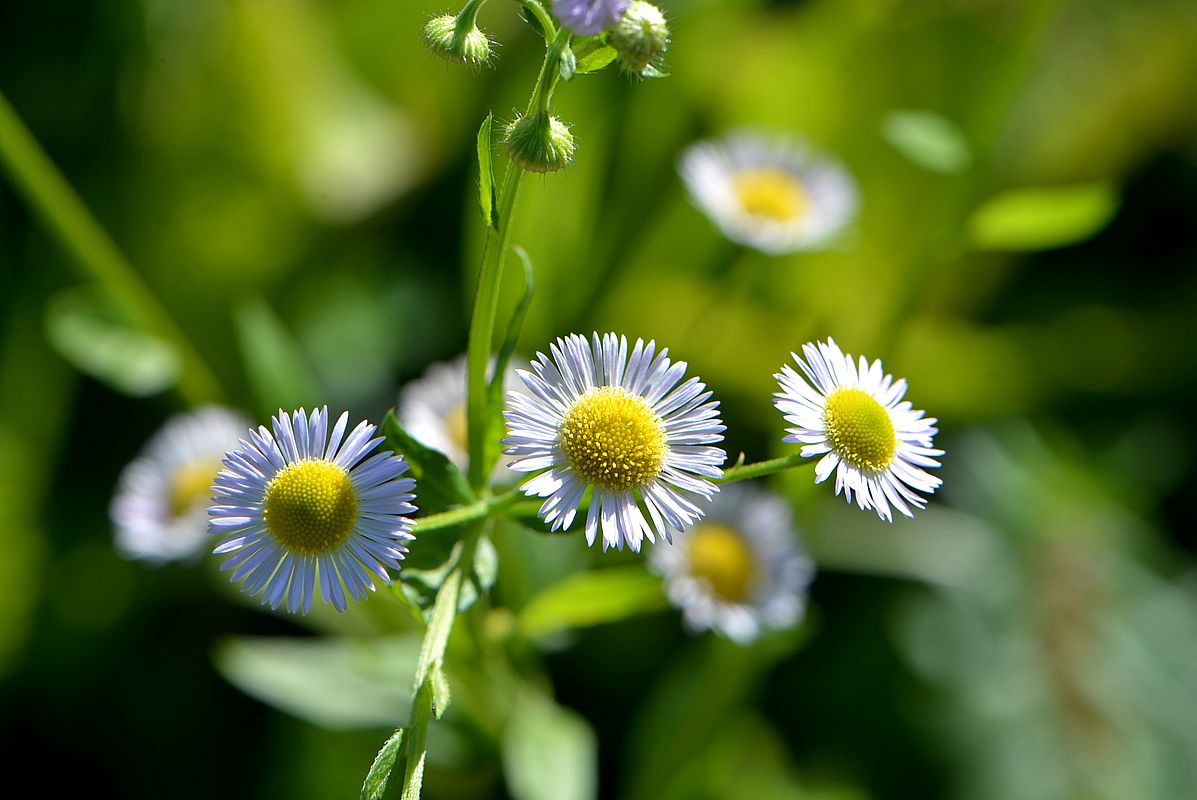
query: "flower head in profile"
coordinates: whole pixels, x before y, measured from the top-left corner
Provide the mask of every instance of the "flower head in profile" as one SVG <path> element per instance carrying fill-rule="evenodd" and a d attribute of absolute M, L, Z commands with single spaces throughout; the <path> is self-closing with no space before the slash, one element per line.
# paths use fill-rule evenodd
<path fill-rule="evenodd" d="M 201 554 L 207 539 L 207 510 L 213 485 L 226 450 L 235 445 L 249 423 L 238 413 L 221 407 L 209 406 L 172 417 L 146 444 L 137 458 L 122 471 L 110 508 L 117 548 L 124 557 L 160 562 L 191 558 Z"/>
<path fill-rule="evenodd" d="M 706 518 L 682 535 L 672 547 L 654 547 L 648 565 L 665 579 L 666 592 L 673 605 L 681 610 L 686 627 L 692 631 L 712 630 L 741 644 L 748 644 L 766 630 L 791 628 L 801 620 L 806 607 L 806 591 L 814 573 L 813 564 L 798 544 L 790 508 L 782 499 L 765 490 L 746 484 L 725 485 L 712 503 Z"/>
<path fill-rule="evenodd" d="M 400 425 L 418 441 L 443 453 L 464 473 L 468 470 L 467 387 L 467 361 L 464 355 L 449 362 L 436 363 L 429 366 L 421 377 L 404 386 L 399 393 L 396 415 Z M 504 390 L 514 390 L 519 382 L 514 368 L 505 370 Z M 500 475 L 510 473 L 500 464 L 495 471 Z"/>
<path fill-rule="evenodd" d="M 514 458 L 508 464 L 513 471 L 538 473 L 521 487 L 527 495 L 547 498 L 538 513 L 553 530 L 569 529 L 586 494 L 591 496 L 585 526 L 588 544 L 593 545 L 601 529 L 603 546 L 639 550 L 644 537 L 653 542 L 656 535 L 672 542 L 672 533 L 687 529 L 703 516 L 703 507 L 718 490 L 710 479 L 719 477 L 726 453 L 713 445 L 721 441 L 724 428 L 718 416 L 718 404 L 697 377 L 682 382 L 687 364 L 670 362 L 667 349 L 657 350 L 655 343 L 638 340 L 629 352 L 627 337 L 595 333 L 590 340 L 575 333 L 550 346 L 551 356 L 539 354 L 530 371 L 518 371 L 529 394 L 509 393 L 505 415 L 508 429 L 504 452 Z"/>
<path fill-rule="evenodd" d="M 815 468 L 817 484 L 836 474 L 836 492 L 863 509 L 874 509 L 883 520 L 892 521 L 891 506 L 907 517 L 913 516 L 912 508 L 924 509 L 926 501 L 918 492 L 931 493 L 943 483 L 924 469 L 941 466 L 936 459 L 944 451 L 932 448 L 936 420 L 902 399 L 907 391 L 906 381 L 884 373 L 879 359 L 869 364 L 863 356 L 857 361 L 842 352 L 831 338 L 824 343 L 802 345 L 805 359 L 792 354 L 802 374 L 785 364 L 775 377 L 782 391 L 775 393 L 775 405 L 791 425 L 784 441 L 802 444 L 802 456 L 821 457 Z"/>
<path fill-rule="evenodd" d="M 631 0 L 553 0 L 552 10 L 562 25 L 578 36 L 595 36 L 616 25 L 626 12 Z"/>
<path fill-rule="evenodd" d="M 407 552 L 406 543 L 414 538 L 410 533 L 414 480 L 402 477 L 409 467 L 403 457 L 389 452 L 372 453 L 384 439 L 373 436 L 377 427 L 362 421 L 346 436 L 348 413 L 342 414 L 329 431 L 327 407 L 314 410 L 309 417 L 302 408 L 292 414 L 281 412 L 272 421 L 272 431 L 263 426 L 249 432 L 238 448 L 227 453 L 215 483 L 215 504 L 209 509 L 210 530 L 221 537 L 214 552 L 228 556 L 221 570 L 233 570 L 232 582 L 243 581 L 243 591 L 263 595 L 262 602 L 276 609 L 285 601 L 290 612 L 309 612 L 318 580 L 323 598 L 341 612 L 347 607 L 346 594 L 359 601 L 374 589 L 373 576 L 389 581 L 388 566 L 396 570 Z"/>
<path fill-rule="evenodd" d="M 693 201 L 729 239 L 748 247 L 775 254 L 817 249 L 829 246 L 854 218 L 858 203 L 856 185 L 846 170 L 834 159 L 814 154 L 802 140 L 792 136 L 770 138 L 757 133 L 739 132 L 717 141 L 703 141 L 690 146 L 683 154 L 678 168 Z"/>

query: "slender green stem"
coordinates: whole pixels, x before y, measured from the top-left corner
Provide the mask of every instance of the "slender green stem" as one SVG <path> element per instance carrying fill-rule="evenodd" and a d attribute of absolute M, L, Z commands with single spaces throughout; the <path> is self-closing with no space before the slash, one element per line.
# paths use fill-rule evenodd
<path fill-rule="evenodd" d="M 212 373 L 172 319 L 34 138 L 15 111 L 0 92 L 0 166 L 33 211 L 40 216 L 82 275 L 96 283 L 107 295 L 129 322 L 171 342 L 179 352 L 183 364 L 178 390 L 190 402 L 195 404 L 220 398 L 220 389 Z"/>
<path fill-rule="evenodd" d="M 460 36 L 464 36 L 476 27 L 476 23 L 478 14 L 486 0 L 468 0 L 456 18 L 455 33 Z"/>
<path fill-rule="evenodd" d="M 723 476 L 715 483 L 726 483 L 762 477 L 809 462 L 807 458 L 798 453 L 794 453 L 787 456 L 748 464 L 737 464 L 723 471 Z"/>
<path fill-rule="evenodd" d="M 535 17 L 542 27 L 545 37 L 546 43 L 550 42 L 557 36 L 557 29 L 551 17 L 541 3 L 537 0 L 517 0 L 520 4 L 524 8 Z"/>
<path fill-rule="evenodd" d="M 431 531 L 482 520 L 495 511 L 504 509 L 516 503 L 522 496 L 518 490 L 512 490 L 503 494 L 485 498 L 474 503 L 458 507 L 448 511 L 417 518 L 415 522 L 414 531 L 420 535 Z"/>

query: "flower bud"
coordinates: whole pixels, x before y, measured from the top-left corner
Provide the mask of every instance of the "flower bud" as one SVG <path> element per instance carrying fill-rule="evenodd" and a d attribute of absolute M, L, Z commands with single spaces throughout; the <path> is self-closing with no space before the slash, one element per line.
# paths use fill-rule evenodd
<path fill-rule="evenodd" d="M 511 160 L 525 170 L 543 173 L 558 171 L 572 163 L 575 146 L 574 139 L 567 126 L 558 118 L 544 111 L 521 116 L 507 126 L 504 136 L 504 145 Z"/>
<path fill-rule="evenodd" d="M 665 53 L 669 42 L 669 30 L 663 14 L 654 4 L 640 0 L 635 0 L 628 8 L 617 25 L 610 30 L 609 43 L 618 52 L 621 65 L 631 72 L 639 74 Z"/>
<path fill-rule="evenodd" d="M 459 24 L 459 17 L 449 14 L 431 18 L 422 31 L 422 40 L 432 52 L 453 63 L 475 66 L 483 65 L 489 62 L 492 52 L 492 44 L 489 37 L 471 22 L 468 26 Z"/>

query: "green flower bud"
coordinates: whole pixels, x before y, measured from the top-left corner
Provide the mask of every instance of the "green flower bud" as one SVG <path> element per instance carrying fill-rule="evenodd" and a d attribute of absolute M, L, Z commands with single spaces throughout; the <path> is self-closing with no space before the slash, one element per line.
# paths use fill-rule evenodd
<path fill-rule="evenodd" d="M 422 31 L 422 40 L 432 52 L 453 63 L 477 66 L 488 64 L 492 53 L 492 43 L 489 37 L 470 21 L 468 25 L 459 23 L 459 17 L 449 14 L 431 18 Z"/>
<path fill-rule="evenodd" d="M 504 145 L 511 160 L 525 170 L 543 173 L 558 171 L 572 163 L 575 146 L 574 139 L 567 126 L 558 118 L 545 112 L 522 115 L 507 126 L 504 136 Z"/>
<path fill-rule="evenodd" d="M 669 43 L 669 30 L 663 13 L 653 4 L 639 0 L 631 3 L 618 24 L 609 31 L 609 43 L 618 52 L 621 65 L 632 73 L 640 74 L 664 54 Z"/>

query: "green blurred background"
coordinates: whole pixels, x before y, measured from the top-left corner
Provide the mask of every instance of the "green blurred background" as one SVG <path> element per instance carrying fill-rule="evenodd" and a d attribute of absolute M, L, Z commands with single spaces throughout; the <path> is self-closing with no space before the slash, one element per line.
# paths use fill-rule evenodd
<path fill-rule="evenodd" d="M 580 142 L 576 164 L 561 174 L 526 181 L 514 234 L 537 265 L 537 293 L 520 342 L 528 355 L 569 331 L 614 330 L 663 342 L 717 391 L 729 429 L 727 450 L 756 459 L 783 453 L 770 376 L 803 341 L 829 336 L 910 379 L 910 400 L 940 419 L 944 486 L 924 515 L 890 525 L 849 508 L 801 468 L 778 478 L 821 569 L 802 634 L 747 650 L 682 632 L 676 614 L 666 611 L 576 633 L 537 657 L 559 699 L 595 727 L 600 796 L 703 798 L 1176 798 L 1197 796 L 1197 539 L 1192 522 L 1197 354 L 1197 8 L 1191 0 L 773 0 L 663 0 L 674 34 L 667 80 L 630 80 L 611 70 L 560 86 L 554 102 Z M 526 101 L 543 49 L 508 0 L 491 0 L 480 21 L 502 44 L 494 70 L 453 68 L 423 51 L 417 33 L 442 0 L 48 0 L 0 7 L 0 89 L 214 371 L 225 401 L 262 416 L 279 405 L 326 403 L 378 421 L 404 382 L 462 351 L 483 227 L 475 206 L 474 133 L 489 109 L 505 119 Z M 155 343 L 135 339 L 137 363 L 94 351 L 94 326 L 112 322 L 93 287 L 6 181 L 0 196 L 0 704 L 11 786 L 27 778 L 49 795 L 304 798 L 352 797 L 391 724 L 280 712 L 235 690 L 212 665 L 228 634 L 304 636 L 309 629 L 236 598 L 209 565 L 151 568 L 116 557 L 106 510 L 119 471 L 169 414 L 184 407 Z M 687 143 L 740 127 L 798 132 L 843 161 L 860 183 L 863 212 L 838 249 L 776 258 L 736 253 L 686 200 L 674 164 Z M 507 797 L 496 743 L 452 716 L 433 748 L 426 797 Z M 517 536 L 504 554 L 521 553 L 534 584 L 601 561 L 578 538 Z M 315 628 L 365 634 L 375 622 L 362 614 L 347 623 L 315 620 Z"/>

